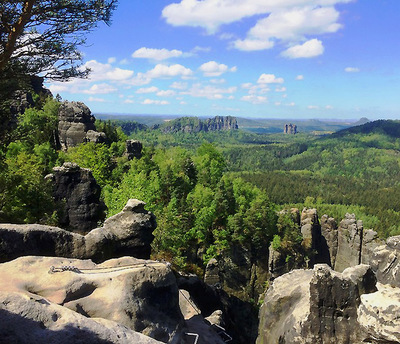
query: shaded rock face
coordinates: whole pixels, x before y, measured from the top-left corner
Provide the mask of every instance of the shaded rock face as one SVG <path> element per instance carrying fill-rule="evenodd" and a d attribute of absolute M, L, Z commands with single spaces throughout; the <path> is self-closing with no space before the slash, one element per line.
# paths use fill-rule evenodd
<path fill-rule="evenodd" d="M 126 143 L 126 149 L 124 155 L 129 159 L 127 160 L 132 160 L 133 158 L 140 159 L 142 156 L 142 144 L 140 141 L 136 140 L 127 140 Z"/>
<path fill-rule="evenodd" d="M 360 294 L 376 292 L 376 279 L 369 266 L 363 265 L 347 269 L 343 274 L 334 271 L 325 264 L 316 264 L 313 270 L 294 270 L 274 280 L 272 285 L 267 292 L 262 306 L 260 310 L 260 317 L 259 336 L 256 344 L 277 343 L 333 343 L 360 343 L 365 337 L 357 320 L 357 309 L 360 304 Z"/>
<path fill-rule="evenodd" d="M 182 333 L 183 319 L 179 309 L 178 298 L 178 291 L 175 278 L 171 270 L 165 264 L 126 257 L 108 261 L 98 265 L 88 261 L 43 257 L 23 257 L 0 265 L 0 272 L 3 277 L 0 282 L 0 316 L 2 320 L 0 324 L 1 339 L 10 338 L 9 343 L 44 343 L 46 338 L 51 343 L 160 343 L 156 340 L 166 343 L 179 343 Z M 73 266 L 79 270 L 48 273 L 52 266 L 56 268 L 63 266 Z M 25 327 L 19 328 L 20 323 Z"/>
<path fill-rule="evenodd" d="M 218 324 L 224 327 L 229 335 L 234 339 L 229 342 L 233 344 L 248 343 L 254 343 L 257 337 L 257 309 L 249 303 L 241 300 L 234 296 L 227 294 L 222 288 L 211 286 L 202 281 L 197 275 L 184 275 L 178 277 L 177 281 L 179 288 L 187 291 L 196 306 L 200 311 L 202 316 L 212 324 Z M 190 344 L 195 341 L 191 338 Z M 197 322 L 198 318 L 192 321 Z M 228 337 L 224 336 L 225 340 Z"/>
<path fill-rule="evenodd" d="M 338 248 L 338 235 L 337 224 L 335 219 L 324 214 L 321 218 L 321 235 L 327 248 L 327 249 L 323 255 L 323 262 L 328 264 L 329 266 L 334 267 L 335 265 Z"/>
<path fill-rule="evenodd" d="M 126 255 L 146 259 L 150 258 L 151 244 L 154 237 L 152 233 L 156 227 L 155 216 L 144 209 L 145 203 L 137 200 L 129 200 L 122 212 L 106 220 L 103 227 L 94 229 L 87 234 L 83 235 L 67 231 L 60 228 L 33 224 L 26 225 L 0 224 L 0 262 L 9 261 L 18 257 L 29 255 L 65 257 L 69 258 L 90 259 L 99 262 L 112 258 L 121 257 Z"/>
<path fill-rule="evenodd" d="M 49 176 L 52 180 L 53 184 L 53 196 L 60 210 L 58 211 L 59 225 L 64 228 L 80 233 L 86 233 L 90 230 L 97 227 L 98 223 L 104 220 L 106 207 L 104 203 L 100 199 L 101 190 L 89 169 L 84 169 L 73 163 L 64 163 L 62 167 L 54 167 L 53 174 Z"/>
<path fill-rule="evenodd" d="M 390 285 L 390 286 L 400 288 L 400 236 L 395 236 L 387 239 L 386 244 L 379 246 L 373 251 L 372 256 L 370 260 L 371 267 L 375 272 L 377 276 L 378 281 L 382 283 Z M 400 327 L 399 330 L 400 333 Z"/>
<path fill-rule="evenodd" d="M 95 142 L 104 139 L 104 134 L 93 134 L 97 131 L 94 124 L 95 118 L 91 113 L 90 109 L 82 102 L 70 102 L 66 101 L 61 104 L 59 111 L 59 122 L 58 126 L 59 138 L 62 150 L 66 150 L 70 147 L 73 147 L 84 142 Z"/>

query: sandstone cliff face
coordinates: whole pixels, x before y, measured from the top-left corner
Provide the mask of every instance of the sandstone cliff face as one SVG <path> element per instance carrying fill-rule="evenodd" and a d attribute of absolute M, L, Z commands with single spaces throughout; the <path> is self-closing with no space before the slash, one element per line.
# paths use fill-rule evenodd
<path fill-rule="evenodd" d="M 179 343 L 182 336 L 183 319 L 178 306 L 178 291 L 175 278 L 171 270 L 164 264 L 151 261 L 144 261 L 128 257 L 107 261 L 99 265 L 88 261 L 60 258 L 38 257 L 23 257 L 7 263 L 0 264 L 0 273 L 2 277 L 0 281 L 0 327 L 1 339 L 9 338 L 8 343 L 68 343 L 160 343 L 156 340 L 166 343 Z M 62 266 L 69 266 L 70 270 L 63 271 Z"/>
<path fill-rule="evenodd" d="M 362 342 L 366 336 L 357 320 L 357 311 L 361 301 L 360 295 L 376 292 L 376 279 L 371 269 L 367 265 L 362 265 L 348 269 L 341 274 L 332 270 L 326 264 L 320 265 L 316 264 L 313 270 L 295 270 L 276 279 L 268 290 L 265 297 L 264 302 L 260 310 L 260 319 L 259 336 L 256 344 L 279 343 L 295 344 L 300 343 L 327 343 L 338 344 Z"/>
<path fill-rule="evenodd" d="M 76 163 L 64 163 L 62 167 L 55 167 L 52 174 L 46 177 L 52 180 L 53 186 L 53 196 L 59 208 L 58 214 L 59 224 L 62 227 L 82 234 L 86 233 L 90 230 L 96 228 L 99 222 L 104 220 L 106 207 L 104 203 L 100 200 L 100 196 L 101 190 L 89 169 L 80 168 Z"/>
<path fill-rule="evenodd" d="M 145 203 L 137 200 L 129 200 L 122 212 L 106 220 L 103 227 L 95 229 L 84 235 L 67 231 L 60 228 L 33 224 L 26 225 L 0 224 L 0 262 L 8 261 L 25 255 L 53 256 L 84 259 L 91 259 L 97 262 L 126 255 L 145 259 L 149 258 L 151 249 L 150 245 L 154 237 L 152 233 L 156 227 L 155 216 L 144 209 Z"/>

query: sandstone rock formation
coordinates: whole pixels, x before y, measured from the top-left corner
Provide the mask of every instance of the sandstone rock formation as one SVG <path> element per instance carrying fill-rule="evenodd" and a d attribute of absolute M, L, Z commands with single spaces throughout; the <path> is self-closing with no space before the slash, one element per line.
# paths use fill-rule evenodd
<path fill-rule="evenodd" d="M 183 117 L 176 119 L 161 126 L 160 127 L 162 131 L 167 133 L 172 132 L 185 132 L 189 133 L 194 132 L 204 132 L 213 131 L 230 130 L 234 130 L 238 129 L 238 125 L 236 117 L 228 116 L 215 116 L 217 117 L 201 120 L 196 117 Z"/>
<path fill-rule="evenodd" d="M 152 261 L 146 261 L 128 257 L 110 260 L 98 265 L 88 261 L 60 258 L 38 257 L 27 256 L 0 265 L 0 273 L 2 277 L 0 281 L 0 325 L 1 339 L 10 338 L 9 343 L 70 343 L 160 343 L 156 340 L 166 343 L 179 343 L 182 336 L 183 319 L 178 306 L 178 291 L 174 274 L 165 264 Z M 138 334 L 135 331 L 156 339 L 154 340 Z"/>
<path fill-rule="evenodd" d="M 145 259 L 149 258 L 151 249 L 150 245 L 154 237 L 152 233 L 156 227 L 155 216 L 144 209 L 145 203 L 138 200 L 129 200 L 122 212 L 106 220 L 103 227 L 94 229 L 84 236 L 79 234 L 67 231 L 60 228 L 33 224 L 22 225 L 8 224 L 0 224 L 0 262 L 8 261 L 25 255 L 53 256 L 84 259 L 91 259 L 97 262 L 126 255 Z"/>
<path fill-rule="evenodd" d="M 329 250 L 330 264 L 335 270 L 341 272 L 345 269 L 351 266 L 355 266 L 362 263 L 365 264 L 370 264 L 370 258 L 374 249 L 381 244 L 381 242 L 377 235 L 377 233 L 372 230 L 363 228 L 363 224 L 361 220 L 357 220 L 354 214 L 346 214 L 344 219 L 340 223 L 337 230 L 335 221 L 325 216 L 321 219 L 322 235 L 325 239 Z"/>
<path fill-rule="evenodd" d="M 126 149 L 124 155 L 129 159 L 127 160 L 131 160 L 134 158 L 140 159 L 142 156 L 142 144 L 140 141 L 136 140 L 127 140 L 126 143 Z"/>
<path fill-rule="evenodd" d="M 59 122 L 58 126 L 59 138 L 62 150 L 66 150 L 70 147 L 73 147 L 84 142 L 100 142 L 105 140 L 105 133 L 96 133 L 96 129 L 94 124 L 95 118 L 91 113 L 90 109 L 82 102 L 70 102 L 66 101 L 61 104 L 59 111 Z"/>
<path fill-rule="evenodd" d="M 269 251 L 269 272 L 272 279 L 290 271 L 294 268 L 312 268 L 314 264 L 319 263 L 328 264 L 336 271 L 343 272 L 346 268 L 360 264 L 369 264 L 375 248 L 379 246 L 382 242 L 378 237 L 376 232 L 372 230 L 363 228 L 363 224 L 361 220 L 357 220 L 354 214 L 347 214 L 337 227 L 336 220 L 325 215 L 321 217 L 320 223 L 316 209 L 310 209 L 304 208 L 301 214 L 299 226 L 299 231 L 301 232 L 303 253 L 306 258 L 302 263 L 297 263 L 294 267 L 287 264 L 285 253 L 275 250 L 271 244 Z M 291 209 L 290 213 L 295 224 L 297 224 L 298 209 Z M 284 211 L 279 213 L 285 215 L 289 211 Z"/>
<path fill-rule="evenodd" d="M 388 285 L 377 283 L 378 290 L 374 293 L 361 295 L 361 303 L 358 312 L 358 322 L 360 323 L 361 329 L 365 334 L 366 338 L 365 342 L 370 343 L 400 343 L 400 317 L 398 316 L 400 313 L 400 288 L 394 288 Z"/>
<path fill-rule="evenodd" d="M 284 127 L 284 134 L 296 134 L 297 132 L 297 125 L 295 125 L 291 123 L 289 124 L 285 124 Z"/>
<path fill-rule="evenodd" d="M 107 140 L 106 134 L 103 132 L 98 132 L 94 130 L 88 130 L 85 136 L 84 141 L 85 142 L 101 143 L 105 143 Z"/>
<path fill-rule="evenodd" d="M 334 344 L 349 343 L 358 343 L 365 339 L 365 334 L 357 320 L 357 310 L 361 301 L 359 295 L 376 292 L 376 278 L 368 265 L 361 265 L 345 270 L 342 274 L 334 271 L 326 264 L 316 264 L 313 270 L 294 270 L 274 280 L 272 285 L 267 292 L 260 313 L 259 337 L 256 344 L 279 343 L 289 343 L 293 344 L 302 343 L 330 343 Z"/>
<path fill-rule="evenodd" d="M 53 168 L 53 173 L 45 178 L 51 179 L 53 184 L 53 196 L 59 208 L 58 215 L 58 220 L 59 226 L 82 234 L 86 233 L 90 230 L 97 227 L 98 223 L 104 220 L 106 207 L 104 203 L 100 199 L 101 190 L 89 169 L 80 168 L 77 164 L 67 162 L 61 167 L 57 167 Z"/>
<path fill-rule="evenodd" d="M 372 268 L 375 272 L 377 276 L 378 281 L 395 287 L 400 288 L 400 236 L 395 236 L 387 239 L 386 244 L 376 247 L 371 256 L 370 263 Z"/>

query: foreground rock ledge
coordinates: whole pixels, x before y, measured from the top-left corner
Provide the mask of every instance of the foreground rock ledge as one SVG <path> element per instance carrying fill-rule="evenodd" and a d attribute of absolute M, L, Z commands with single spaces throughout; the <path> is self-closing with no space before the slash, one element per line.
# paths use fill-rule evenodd
<path fill-rule="evenodd" d="M 0 265 L 0 330 L 2 342 L 7 343 L 124 343 L 153 344 L 162 342 L 169 343 L 178 343 L 182 335 L 183 318 L 179 310 L 178 291 L 175 278 L 169 267 L 162 263 L 126 257 L 110 260 L 98 265 L 88 260 L 78 260 L 72 259 L 30 256 L 20 258 Z"/>
<path fill-rule="evenodd" d="M 68 258 L 89 259 L 99 262 L 112 258 L 116 258 L 129 255 L 138 258 L 149 259 L 151 250 L 151 243 L 154 238 L 152 233 L 156 227 L 155 216 L 144 209 L 145 203 L 135 199 L 130 199 L 122 211 L 106 220 L 103 227 L 94 229 L 85 235 L 75 233 L 56 227 L 33 224 L 24 225 L 8 224 L 0 224 L 0 262 L 9 261 L 18 257 L 29 255 L 64 257 Z"/>
<path fill-rule="evenodd" d="M 316 264 L 313 270 L 295 270 L 276 279 L 266 293 L 265 299 L 260 311 L 260 324 L 257 344 L 277 343 L 296 344 L 310 343 L 321 344 L 376 343 L 393 343 L 387 340 L 379 341 L 389 337 L 378 333 L 368 333 L 368 329 L 371 323 L 385 322 L 376 318 L 384 319 L 381 313 L 367 325 L 358 321 L 359 306 L 364 302 L 371 299 L 377 290 L 375 276 L 371 268 L 367 265 L 360 265 L 346 269 L 343 273 L 334 272 L 327 264 Z M 386 317 L 395 316 L 390 307 L 379 309 Z M 387 333 L 393 334 L 396 325 L 394 322 L 391 328 L 384 328 Z M 364 306 L 363 318 L 370 311 L 371 307 Z M 375 341 L 370 338 L 381 338 Z"/>

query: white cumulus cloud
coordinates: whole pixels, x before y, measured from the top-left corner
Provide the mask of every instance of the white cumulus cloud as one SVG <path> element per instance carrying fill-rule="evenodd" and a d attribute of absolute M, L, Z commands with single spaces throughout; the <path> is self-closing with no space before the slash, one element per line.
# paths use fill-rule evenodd
<path fill-rule="evenodd" d="M 170 65 L 170 66 L 162 64 L 157 64 L 153 69 L 145 73 L 146 76 L 152 79 L 157 78 L 168 78 L 175 77 L 179 76 L 185 78 L 192 76 L 193 72 L 191 69 L 187 68 L 182 65 L 178 64 Z"/>
<path fill-rule="evenodd" d="M 344 26 L 339 22 L 340 13 L 334 6 L 340 3 L 348 3 L 354 0 L 181 0 L 180 2 L 167 5 L 163 10 L 162 15 L 169 24 L 176 26 L 188 26 L 205 28 L 208 34 L 215 34 L 222 25 L 233 23 L 252 16 L 262 16 L 247 33 L 244 39 L 237 39 L 230 43 L 234 48 L 245 51 L 253 51 L 270 49 L 276 46 L 278 41 L 291 46 L 298 45 L 313 36 L 336 32 Z M 219 38 L 235 39 L 233 35 L 228 33 L 220 33 Z"/>
<path fill-rule="evenodd" d="M 311 40 L 304 42 L 306 43 L 296 45 L 289 48 L 282 53 L 282 56 L 292 59 L 301 58 L 309 58 L 318 56 L 324 53 L 324 49 L 323 45 L 321 41 L 317 39 L 311 39 Z"/>
<path fill-rule="evenodd" d="M 298 81 L 303 80 L 304 80 L 304 76 L 302 75 L 297 75 L 296 78 L 296 80 L 300 80 Z"/>
<path fill-rule="evenodd" d="M 143 58 L 155 60 L 159 61 L 164 60 L 175 57 L 181 57 L 183 54 L 183 52 L 179 50 L 173 49 L 175 50 L 169 50 L 164 48 L 162 49 L 157 49 L 142 47 L 134 52 L 132 55 L 133 58 Z"/>
<path fill-rule="evenodd" d="M 211 77 L 217 77 L 228 71 L 234 72 L 238 71 L 236 66 L 229 69 L 229 67 L 228 66 L 224 64 L 220 64 L 215 61 L 209 61 L 209 62 L 202 64 L 199 68 L 199 70 L 203 72 L 204 76 Z"/>
<path fill-rule="evenodd" d="M 259 78 L 257 82 L 261 84 L 267 84 L 276 83 L 280 84 L 284 83 L 284 79 L 280 77 L 278 78 L 273 74 L 262 74 Z"/>
<path fill-rule="evenodd" d="M 119 81 L 126 80 L 132 77 L 135 71 L 125 69 L 117 68 L 112 67 L 110 63 L 104 64 L 99 62 L 95 60 L 90 60 L 84 64 L 83 68 L 90 68 L 91 72 L 88 79 L 92 81 L 106 80 L 113 81 Z"/>

